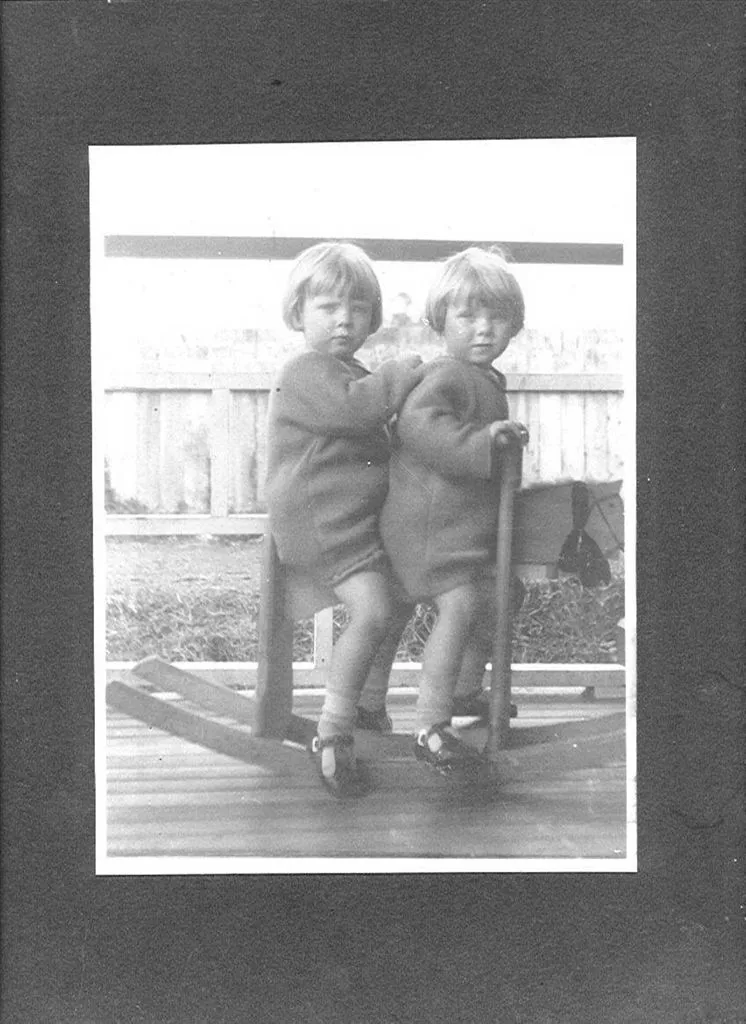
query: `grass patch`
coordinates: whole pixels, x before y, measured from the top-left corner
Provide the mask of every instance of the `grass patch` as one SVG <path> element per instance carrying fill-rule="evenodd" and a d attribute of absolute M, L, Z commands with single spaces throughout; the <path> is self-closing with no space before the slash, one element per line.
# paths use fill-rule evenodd
<path fill-rule="evenodd" d="M 257 656 L 258 591 L 194 575 L 175 586 L 138 579 L 128 583 L 123 582 L 108 596 L 106 621 L 108 661 L 136 661 L 153 654 L 170 661 L 256 662 Z M 526 583 L 525 603 L 513 619 L 513 661 L 520 663 L 584 663 L 616 661 L 614 628 L 624 613 L 624 592 L 623 573 L 615 572 L 609 585 L 586 590 L 574 577 Z M 419 661 L 435 617 L 431 605 L 420 605 L 405 631 L 396 660 Z M 294 661 L 311 661 L 313 652 L 313 624 L 310 620 L 296 624 L 294 639 Z M 336 635 L 344 626 L 344 611 L 336 608 L 334 617 Z"/>

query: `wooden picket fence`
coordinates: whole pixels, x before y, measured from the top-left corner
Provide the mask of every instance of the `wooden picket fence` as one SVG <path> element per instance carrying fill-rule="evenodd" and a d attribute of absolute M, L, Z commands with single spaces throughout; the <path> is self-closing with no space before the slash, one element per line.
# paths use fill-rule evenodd
<path fill-rule="evenodd" d="M 160 372 L 143 372 L 107 386 L 105 399 L 107 535 L 229 534 L 259 535 L 264 530 L 267 407 L 272 375 L 264 373 L 222 372 Z M 600 481 L 619 479 L 623 473 L 622 375 L 603 373 L 507 374 L 511 415 L 528 426 L 532 440 L 524 456 L 524 484 L 565 479 Z"/>

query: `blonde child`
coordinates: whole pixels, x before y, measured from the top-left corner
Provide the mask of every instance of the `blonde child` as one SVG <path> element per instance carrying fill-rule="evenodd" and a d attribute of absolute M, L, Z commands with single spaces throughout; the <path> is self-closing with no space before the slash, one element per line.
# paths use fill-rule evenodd
<path fill-rule="evenodd" d="M 475 760 L 474 750 L 460 740 L 451 726 L 455 693 L 460 692 L 462 706 L 487 705 L 480 686 L 490 648 L 500 457 L 507 446 L 525 444 L 529 435 L 525 427 L 510 420 L 503 376 L 492 366 L 524 324 L 524 299 L 511 269 L 499 252 L 472 247 L 446 260 L 428 296 L 425 315 L 445 346 L 446 354 L 426 365 L 423 381 L 409 394 L 396 423 L 388 495 L 380 519 L 381 535 L 395 571 L 411 599 L 433 599 L 438 615 L 423 654 L 423 676 L 417 707 L 415 754 L 438 769 L 462 768 Z"/>
<path fill-rule="evenodd" d="M 372 374 L 353 356 L 381 323 L 381 289 L 367 254 L 353 244 L 330 242 L 313 246 L 299 256 L 290 274 L 283 305 L 283 317 L 289 328 L 303 332 L 307 349 L 284 366 L 274 386 L 270 403 L 267 497 L 271 527 L 281 561 L 304 572 L 333 591 L 348 612 L 348 625 L 334 647 L 325 699 L 312 749 L 323 783 L 336 795 L 359 794 L 365 787 L 365 778 L 355 758 L 353 736 L 358 699 L 369 673 L 391 658 L 391 636 L 402 630 L 396 585 L 378 531 L 378 518 L 387 491 L 390 448 L 389 422 L 424 372 L 418 355 L 386 363 Z"/>

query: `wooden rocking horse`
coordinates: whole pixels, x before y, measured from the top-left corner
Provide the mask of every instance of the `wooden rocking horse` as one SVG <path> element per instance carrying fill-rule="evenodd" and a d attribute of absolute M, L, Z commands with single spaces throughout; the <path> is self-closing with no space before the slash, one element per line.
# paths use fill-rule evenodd
<path fill-rule="evenodd" d="M 306 749 L 316 730 L 316 722 L 293 713 L 293 623 L 337 603 L 332 592 L 322 589 L 280 563 L 271 531 L 266 531 L 264 545 L 260 612 L 257 684 L 255 699 L 154 658 L 147 658 L 107 687 L 107 701 L 118 709 L 150 725 L 244 761 L 280 772 L 287 771 L 288 759 Z M 485 760 L 499 778 L 507 779 L 548 772 L 595 766 L 624 759 L 625 717 L 623 712 L 565 725 L 511 727 L 511 638 L 510 591 L 511 567 L 521 563 L 546 564 L 556 559 L 558 530 L 566 532 L 566 523 L 557 513 L 572 493 L 572 484 L 519 491 L 522 453 L 513 450 L 503 465 L 498 516 L 496 590 L 497 613 L 492 659 L 490 720 L 484 749 Z M 395 735 L 365 737 L 368 752 L 411 757 L 411 736 Z M 575 489 L 573 530 L 584 531 L 591 509 Z M 602 485 L 600 497 L 618 501 L 619 485 Z"/>

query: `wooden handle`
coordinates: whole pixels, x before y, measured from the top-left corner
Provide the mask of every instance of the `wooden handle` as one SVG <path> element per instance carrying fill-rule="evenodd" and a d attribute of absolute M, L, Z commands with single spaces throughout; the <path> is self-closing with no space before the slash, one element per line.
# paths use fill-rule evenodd
<path fill-rule="evenodd" d="M 511 586 L 513 518 L 515 494 L 520 484 L 522 460 L 522 450 L 516 446 L 509 446 L 502 454 L 499 507 L 497 525 L 495 590 L 496 606 L 492 663 L 490 718 L 486 752 L 489 760 L 496 760 L 500 751 L 506 748 L 510 728 L 512 628 L 511 617 Z"/>

